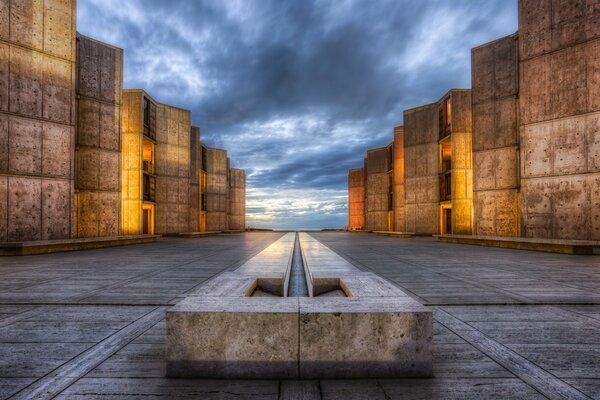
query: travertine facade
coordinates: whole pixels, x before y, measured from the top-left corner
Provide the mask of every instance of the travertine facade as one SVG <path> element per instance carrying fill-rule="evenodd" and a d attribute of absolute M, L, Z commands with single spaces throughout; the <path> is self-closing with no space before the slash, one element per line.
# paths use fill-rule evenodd
<path fill-rule="evenodd" d="M 245 188 L 246 186 L 245 171 L 241 169 L 231 168 L 229 172 L 229 224 L 228 229 L 232 231 L 246 230 L 245 209 L 246 211 L 246 195 Z"/>
<path fill-rule="evenodd" d="M 348 230 L 361 230 L 365 229 L 365 168 L 357 168 L 355 169 L 351 169 L 348 174 L 348 203 L 349 217 Z"/>
<path fill-rule="evenodd" d="M 77 117 L 75 190 L 76 237 L 96 237 L 117 236 L 121 234 L 121 106 L 123 55 L 122 50 L 80 35 L 77 35 Z"/>
<path fill-rule="evenodd" d="M 77 233 L 72 230 L 74 189 L 75 99 L 76 52 L 75 45 L 75 1 L 61 0 L 49 0 L 44 2 L 32 1 L 13 1 L 0 3 L 0 241 L 14 241 L 70 238 Z"/>

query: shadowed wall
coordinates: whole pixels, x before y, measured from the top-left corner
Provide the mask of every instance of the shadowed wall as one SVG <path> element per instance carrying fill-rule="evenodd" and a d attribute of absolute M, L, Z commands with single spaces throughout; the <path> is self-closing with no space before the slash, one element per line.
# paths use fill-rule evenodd
<path fill-rule="evenodd" d="M 121 107 L 123 51 L 78 34 L 77 41 L 77 131 L 75 197 L 76 237 L 84 237 L 118 236 L 121 232 Z"/>
<path fill-rule="evenodd" d="M 0 2 L 0 241 L 18 241 L 68 238 L 75 234 L 70 227 L 75 216 L 72 211 L 74 183 L 75 106 L 75 36 L 76 2 L 67 0 L 50 0 L 42 1 L 13 0 Z"/>

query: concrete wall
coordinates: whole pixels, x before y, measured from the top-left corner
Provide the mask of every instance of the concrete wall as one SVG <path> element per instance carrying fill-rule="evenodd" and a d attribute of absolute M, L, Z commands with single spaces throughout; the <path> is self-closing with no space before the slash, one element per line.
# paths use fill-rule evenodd
<path fill-rule="evenodd" d="M 600 239 L 600 42 L 600 7 L 597 1 L 568 2 L 555 0 L 521 0 L 519 4 L 520 104 L 521 180 L 521 216 L 524 228 L 522 233 L 528 237 L 539 237 L 581 239 Z"/>
<path fill-rule="evenodd" d="M 14 0 L 0 2 L 0 241 L 17 241 L 68 238 L 74 234 L 71 229 L 73 216 L 71 212 L 73 199 L 75 124 L 75 1 L 63 0 L 49 0 L 43 1 Z"/>
<path fill-rule="evenodd" d="M 189 199 L 189 228 L 191 232 L 200 232 L 200 177 L 201 159 L 200 136 L 200 127 L 191 126 L 190 143 L 190 176 Z"/>
<path fill-rule="evenodd" d="M 223 149 L 207 148 L 207 177 L 206 210 L 206 227 L 207 231 L 224 231 L 229 229 L 228 222 L 229 199 L 228 198 L 229 187 L 228 176 L 229 178 L 227 152 Z"/>
<path fill-rule="evenodd" d="M 364 168 L 358 168 L 356 169 L 351 169 L 348 174 L 348 214 L 349 212 L 348 227 L 349 230 L 360 230 L 365 229 L 365 172 Z"/>
<path fill-rule="evenodd" d="M 472 78 L 473 136 L 472 140 L 473 160 L 474 222 L 473 233 L 477 235 L 508 236 L 519 236 L 521 232 L 520 224 L 519 175 L 518 94 L 518 41 L 516 35 L 510 35 L 472 50 Z"/>
<path fill-rule="evenodd" d="M 399 126 L 394 128 L 394 142 L 393 146 L 394 150 L 393 175 L 393 200 L 394 222 L 393 231 L 406 231 L 405 214 L 405 192 L 404 175 L 405 171 L 404 144 L 404 126 Z"/>
<path fill-rule="evenodd" d="M 191 123 L 189 111 L 165 105 L 159 104 L 157 108 L 157 126 L 155 156 L 156 180 L 156 207 L 155 230 L 156 234 L 172 234 L 190 231 L 189 217 L 190 191 L 190 174 L 191 152 L 190 147 Z"/>
<path fill-rule="evenodd" d="M 455 234 L 472 235 L 473 209 L 473 183 L 472 160 L 472 133 L 471 90 L 461 90 L 455 89 L 450 92 L 451 110 L 451 131 L 452 187 L 451 191 L 452 215 L 452 232 Z"/>
<path fill-rule="evenodd" d="M 241 169 L 231 168 L 229 172 L 229 230 L 245 230 L 246 226 L 246 184 L 245 171 Z"/>
<path fill-rule="evenodd" d="M 405 200 L 405 223 L 406 231 L 414 232 L 420 234 L 439 234 L 439 165 L 438 122 L 437 105 L 433 104 L 404 111 L 404 156 L 405 164 L 404 168 Z"/>
<path fill-rule="evenodd" d="M 368 150 L 366 161 L 365 175 L 366 181 L 365 224 L 367 230 L 378 231 L 388 231 L 388 211 L 389 191 L 388 172 L 391 166 L 388 147 L 375 149 Z"/>
<path fill-rule="evenodd" d="M 75 201 L 76 228 L 74 234 L 78 237 L 116 236 L 121 234 L 121 104 L 123 54 L 122 50 L 80 35 L 77 36 L 77 133 L 75 185 L 76 190 Z"/>

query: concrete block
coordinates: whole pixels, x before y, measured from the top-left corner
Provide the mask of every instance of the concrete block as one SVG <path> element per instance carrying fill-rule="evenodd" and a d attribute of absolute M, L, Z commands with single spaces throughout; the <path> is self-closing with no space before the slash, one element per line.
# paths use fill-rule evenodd
<path fill-rule="evenodd" d="M 65 125 L 48 122 L 44 122 L 42 129 L 42 174 L 45 176 L 51 176 L 65 178 L 71 178 L 71 161 L 73 152 L 72 145 L 72 139 L 73 131 L 72 127 Z"/>
<path fill-rule="evenodd" d="M 300 377 L 307 379 L 364 378 L 421 377 L 432 376 L 432 315 L 429 310 L 408 298 L 398 298 L 391 302 L 388 298 L 366 297 L 364 298 L 299 298 L 300 321 L 299 326 L 300 345 L 299 358 Z"/>
<path fill-rule="evenodd" d="M 518 43 L 513 35 L 501 39 L 493 44 L 494 58 L 494 97 L 498 99 L 517 94 L 518 90 Z"/>
<path fill-rule="evenodd" d="M 73 18 L 74 8 L 74 3 L 71 7 L 71 1 L 50 1 L 46 0 L 44 3 L 44 52 L 66 59 L 73 60 L 73 51 L 75 35 Z"/>
<path fill-rule="evenodd" d="M 68 180 L 61 180 L 53 179 L 51 180 L 42 180 L 42 200 L 41 227 L 42 231 L 41 240 L 65 239 L 70 237 L 70 228 L 71 182 Z"/>
<path fill-rule="evenodd" d="M 600 85 L 600 43 L 596 41 L 585 43 L 586 59 L 587 100 L 587 108 L 589 112 L 600 110 L 600 93 L 597 89 Z M 600 12 L 596 17 L 596 23 L 600 31 Z"/>
<path fill-rule="evenodd" d="M 99 184 L 100 158 L 97 150 L 90 148 L 79 148 L 77 151 L 76 165 L 77 169 L 76 178 L 76 187 L 80 189 L 97 189 Z"/>
<path fill-rule="evenodd" d="M 590 240 L 600 240 L 600 178 L 599 174 L 594 174 L 590 180 Z"/>
<path fill-rule="evenodd" d="M 98 236 L 102 237 L 117 236 L 121 234 L 120 223 L 121 204 L 119 192 L 104 192 L 102 193 L 98 193 L 99 201 L 98 214 L 99 212 Z"/>
<path fill-rule="evenodd" d="M 98 166 L 99 167 L 98 174 L 98 184 L 97 189 L 116 192 L 120 191 L 121 185 L 120 177 L 121 175 L 121 154 L 118 152 L 100 150 L 95 153 L 99 159 Z"/>
<path fill-rule="evenodd" d="M 9 167 L 9 119 L 8 115 L 0 113 L 0 174 L 4 174 L 8 173 Z"/>
<path fill-rule="evenodd" d="M 114 103 L 118 102 L 119 92 L 121 88 L 120 75 L 120 71 L 122 67 L 120 58 L 117 50 L 100 44 L 96 45 L 101 46 L 98 51 L 100 59 L 98 60 L 99 64 L 99 98 L 104 101 Z"/>
<path fill-rule="evenodd" d="M 76 235 L 81 238 L 86 237 L 98 237 L 98 210 L 97 194 L 98 193 L 84 190 L 80 190 L 76 195 L 77 205 L 77 230 Z"/>
<path fill-rule="evenodd" d="M 15 47 L 10 47 L 10 98 L 9 111 L 15 113 L 27 116 L 42 118 L 42 84 L 43 80 L 42 75 L 43 56 L 39 53 Z"/>
<path fill-rule="evenodd" d="M 100 114 L 99 123 L 100 123 L 99 130 L 99 147 L 112 150 L 119 151 L 120 149 L 121 131 L 119 123 L 119 116 L 120 112 L 118 106 L 114 106 L 109 104 L 101 103 L 99 107 Z"/>
<path fill-rule="evenodd" d="M 521 59 L 528 59 L 534 56 L 552 51 L 552 35 L 551 31 L 552 19 L 552 0 L 520 0 L 519 5 L 519 52 Z"/>
<path fill-rule="evenodd" d="M 519 193 L 514 189 L 505 189 L 503 190 L 481 191 L 474 192 L 474 234 L 486 236 L 520 236 L 520 208 Z"/>
<path fill-rule="evenodd" d="M 37 178 L 23 177 L 8 177 L 8 208 L 10 211 L 8 215 L 8 241 L 41 240 L 41 209 L 42 197 L 41 179 Z"/>
<path fill-rule="evenodd" d="M 8 41 L 10 36 L 9 17 L 9 0 L 0 0 L 0 40 Z"/>
<path fill-rule="evenodd" d="M 167 330 L 167 376 L 172 377 L 287 379 L 298 377 L 298 347 L 299 343 L 298 298 L 282 298 L 188 297 L 167 312 L 166 318 Z"/>
<path fill-rule="evenodd" d="M 520 77 L 520 110 L 521 124 L 524 125 L 549 119 L 552 112 L 551 108 L 553 99 L 551 88 L 551 66 L 546 56 L 542 56 L 521 63 Z"/>
<path fill-rule="evenodd" d="M 550 61 L 549 65 L 551 72 L 551 109 L 544 112 L 540 110 L 540 114 L 545 117 L 558 118 L 579 114 L 587 111 L 587 98 L 588 92 L 586 86 L 586 55 L 584 46 L 569 47 L 563 51 L 551 54 L 541 59 L 547 63 Z"/>
<path fill-rule="evenodd" d="M 4 43 L 0 43 L 0 110 L 5 112 L 9 110 L 9 76 L 9 71 L 10 49 L 8 45 Z"/>
<path fill-rule="evenodd" d="M 8 217 L 8 176 L 0 175 L 0 242 L 7 241 L 8 235 L 7 229 Z"/>
<path fill-rule="evenodd" d="M 11 1 L 10 8 L 10 40 L 19 45 L 39 50 L 43 50 L 43 27 L 44 23 L 43 14 L 43 0 L 23 0 L 21 1 Z"/>
<path fill-rule="evenodd" d="M 586 125 L 585 129 L 587 149 L 587 162 L 588 172 L 600 172 L 600 114 L 589 114 L 586 119 Z"/>
<path fill-rule="evenodd" d="M 552 171 L 553 146 L 552 139 L 552 122 L 548 123 L 524 126 L 521 129 L 521 153 L 523 157 L 523 168 L 522 175 L 525 177 L 551 175 Z"/>
<path fill-rule="evenodd" d="M 22 174 L 33 174 L 37 175 L 41 174 L 42 168 L 42 123 L 38 121 L 16 117 L 9 117 L 9 168 L 10 172 Z"/>
<path fill-rule="evenodd" d="M 473 104 L 478 104 L 482 102 L 490 100 L 494 97 L 494 48 L 493 44 L 489 44 L 472 49 L 472 77 L 473 99 Z"/>
<path fill-rule="evenodd" d="M 78 125 L 77 140 L 78 145 L 94 147 L 99 146 L 100 138 L 100 103 L 84 97 L 82 97 L 77 101 L 78 106 L 77 125 Z"/>
<path fill-rule="evenodd" d="M 586 129 L 586 116 L 579 116 L 572 118 L 557 120 L 552 123 L 552 131 L 553 145 L 550 150 L 553 154 L 553 174 L 561 175 L 587 172 Z"/>

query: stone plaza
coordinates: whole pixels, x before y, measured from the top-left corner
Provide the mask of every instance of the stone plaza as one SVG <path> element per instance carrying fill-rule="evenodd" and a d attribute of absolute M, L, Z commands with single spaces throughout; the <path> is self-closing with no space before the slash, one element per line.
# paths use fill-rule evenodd
<path fill-rule="evenodd" d="M 285 235 L 281 232 L 254 232 L 189 239 L 164 237 L 154 243 L 84 251 L 22 257 L 3 257 L 0 262 L 0 398 L 20 399 L 43 398 L 75 399 L 156 398 L 248 399 L 577 399 L 600 398 L 600 256 L 577 256 L 444 243 L 425 237 L 403 239 L 356 233 L 328 233 L 310 232 L 310 236 L 358 269 L 382 277 L 433 312 L 433 378 L 404 379 L 244 380 L 166 378 L 166 311 L 223 274 L 231 273 Z"/>

